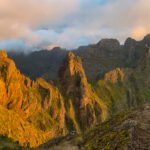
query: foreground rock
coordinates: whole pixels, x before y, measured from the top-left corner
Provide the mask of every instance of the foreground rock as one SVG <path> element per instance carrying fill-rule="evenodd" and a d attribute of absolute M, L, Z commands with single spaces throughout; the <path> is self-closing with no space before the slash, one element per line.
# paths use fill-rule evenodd
<path fill-rule="evenodd" d="M 67 137 L 65 137 L 58 142 L 54 142 L 49 145 L 49 143 L 45 144 L 37 149 L 40 150 L 68 150 L 66 149 L 75 150 L 149 150 L 150 148 L 150 103 L 148 103 L 134 111 L 122 113 L 115 116 L 108 121 L 104 123 L 89 131 L 82 136 L 77 136 L 67 139 Z"/>

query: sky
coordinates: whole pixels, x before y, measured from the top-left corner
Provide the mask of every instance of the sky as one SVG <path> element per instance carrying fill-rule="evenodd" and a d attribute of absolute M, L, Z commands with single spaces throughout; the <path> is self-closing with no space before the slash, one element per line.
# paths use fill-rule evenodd
<path fill-rule="evenodd" d="M 68 49 L 73 49 L 78 47 L 82 45 L 87 45 L 92 43 L 96 43 L 103 38 L 117 38 L 122 44 L 128 36 L 138 40 L 142 39 L 144 35 L 150 33 L 150 10 L 149 8 L 150 4 L 150 0 L 0 0 L 0 49 L 11 50 L 26 51 L 30 51 L 44 49 L 50 49 L 56 46 L 59 46 Z"/>

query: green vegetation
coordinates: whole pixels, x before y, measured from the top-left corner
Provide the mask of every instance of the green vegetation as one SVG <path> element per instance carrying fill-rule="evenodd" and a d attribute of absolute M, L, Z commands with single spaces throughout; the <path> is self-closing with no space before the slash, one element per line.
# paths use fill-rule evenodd
<path fill-rule="evenodd" d="M 81 145 L 81 149 L 84 150 L 102 150 L 100 149 L 107 150 L 123 150 L 127 144 L 130 139 L 129 132 L 128 130 L 121 127 L 121 125 L 129 116 L 127 112 L 125 112 L 114 116 L 108 121 L 99 125 L 95 128 L 92 130 L 91 130 L 85 134 L 84 133 L 83 140 L 83 141 Z"/>
<path fill-rule="evenodd" d="M 69 52 L 61 68 L 60 69 L 57 87 L 52 83 L 47 82 L 42 78 L 32 81 L 28 78 L 27 78 L 18 71 L 13 61 L 7 57 L 6 53 L 0 50 L 0 121 L 0 134 L 10 138 L 15 141 L 18 141 L 21 146 L 36 147 L 52 138 L 53 138 L 65 135 L 74 129 L 78 133 L 85 133 L 83 138 L 84 142 L 82 146 L 86 149 L 99 149 L 103 148 L 108 150 L 111 149 L 122 149 L 129 139 L 129 135 L 126 129 L 115 130 L 115 126 L 119 125 L 123 122 L 127 115 L 120 115 L 113 117 L 114 115 L 125 111 L 129 111 L 130 109 L 142 104 L 150 99 L 150 79 L 149 75 L 150 69 L 150 65 L 149 56 L 146 56 L 137 67 L 131 69 L 127 68 L 122 69 L 117 68 L 106 73 L 102 79 L 90 85 L 88 81 L 82 65 L 81 59 L 72 53 Z M 99 126 L 94 129 L 87 132 L 86 131 L 94 127 L 99 124 Z M 106 122 L 109 118 L 111 119 Z"/>

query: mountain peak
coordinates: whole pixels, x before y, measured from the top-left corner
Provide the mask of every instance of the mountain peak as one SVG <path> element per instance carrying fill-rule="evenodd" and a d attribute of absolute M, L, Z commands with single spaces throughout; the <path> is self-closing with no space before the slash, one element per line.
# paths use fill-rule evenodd
<path fill-rule="evenodd" d="M 147 34 L 144 38 L 143 40 L 146 45 L 149 46 L 150 46 L 150 34 Z"/>
<path fill-rule="evenodd" d="M 66 58 L 65 59 L 63 64 L 60 70 L 59 78 L 60 78 L 61 89 L 63 93 L 64 97 L 67 97 L 67 102 L 69 105 L 68 111 L 72 111 L 71 112 L 69 120 L 73 120 L 73 124 L 78 124 L 78 128 L 77 126 L 76 129 L 83 130 L 93 126 L 98 122 L 104 121 L 106 119 L 107 115 L 107 111 L 106 107 L 100 99 L 94 93 L 91 88 L 88 82 L 83 68 L 81 59 L 73 54 L 72 52 L 69 52 Z M 77 115 L 73 117 L 72 114 L 73 114 Z"/>
<path fill-rule="evenodd" d="M 113 50 L 120 48 L 120 44 L 118 40 L 116 39 L 102 39 L 101 41 L 96 44 L 99 46 L 99 47 Z"/>
<path fill-rule="evenodd" d="M 77 56 L 74 56 L 76 55 L 72 52 L 68 52 L 67 56 L 66 57 L 62 66 L 62 69 L 60 69 L 60 72 L 63 72 L 65 76 L 65 74 L 72 76 L 76 74 L 83 74 L 81 75 L 85 77 L 85 74 L 83 70 L 81 59 Z"/>
<path fill-rule="evenodd" d="M 134 46 L 136 42 L 136 40 L 129 37 L 130 38 L 127 38 L 124 44 L 125 49 L 126 48 L 130 48 Z"/>
<path fill-rule="evenodd" d="M 146 39 L 150 39 L 150 33 L 148 34 L 143 38 Z"/>
<path fill-rule="evenodd" d="M 73 82 L 78 82 L 74 80 L 78 79 L 77 78 L 77 77 L 83 79 L 84 79 L 85 82 L 87 82 L 87 79 L 84 71 L 82 65 L 81 59 L 72 52 L 68 52 L 68 53 L 61 68 L 60 69 L 59 74 L 60 72 L 59 77 L 61 78 L 61 82 L 65 81 L 64 84 L 64 85 L 68 86 L 70 84 L 76 84 Z M 68 89 L 71 90 L 71 88 Z M 72 90 L 74 90 L 73 88 Z"/>
<path fill-rule="evenodd" d="M 0 50 L 0 58 L 7 58 L 7 54 L 4 50 Z"/>

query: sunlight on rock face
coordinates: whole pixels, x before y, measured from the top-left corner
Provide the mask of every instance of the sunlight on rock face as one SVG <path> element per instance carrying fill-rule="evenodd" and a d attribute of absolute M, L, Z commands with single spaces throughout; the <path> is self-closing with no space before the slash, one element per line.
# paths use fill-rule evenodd
<path fill-rule="evenodd" d="M 116 68 L 116 69 L 109 72 L 105 74 L 104 79 L 104 80 L 109 81 L 113 83 L 115 83 L 119 81 L 123 81 L 124 77 L 124 73 L 123 72 L 120 68 Z"/>

